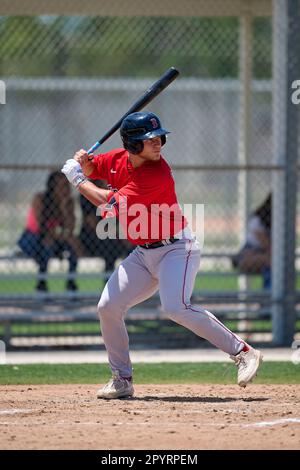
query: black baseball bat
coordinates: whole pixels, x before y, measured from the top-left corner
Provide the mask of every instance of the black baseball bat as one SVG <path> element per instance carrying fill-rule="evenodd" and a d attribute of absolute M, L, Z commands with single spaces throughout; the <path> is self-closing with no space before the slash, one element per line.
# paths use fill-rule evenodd
<path fill-rule="evenodd" d="M 143 108 L 149 103 L 168 86 L 176 79 L 179 74 L 179 71 L 173 67 L 171 67 L 135 102 L 132 106 L 120 119 L 108 132 L 89 149 L 87 153 L 91 154 L 101 145 L 113 134 L 119 129 L 122 123 L 123 119 L 127 116 L 132 113 L 137 112 Z"/>

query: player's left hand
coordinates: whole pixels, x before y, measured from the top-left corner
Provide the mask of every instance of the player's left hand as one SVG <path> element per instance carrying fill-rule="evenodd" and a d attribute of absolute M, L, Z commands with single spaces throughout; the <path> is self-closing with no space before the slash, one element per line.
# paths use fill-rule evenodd
<path fill-rule="evenodd" d="M 95 166 L 93 162 L 93 155 L 89 155 L 84 149 L 81 149 L 76 152 L 73 158 L 81 165 L 84 174 L 87 176 L 91 175 L 95 169 Z"/>
<path fill-rule="evenodd" d="M 74 159 L 68 159 L 64 165 L 61 171 L 63 173 L 64 173 L 68 180 L 73 186 L 77 188 L 83 183 L 87 181 L 87 179 L 84 175 L 80 164 Z"/>

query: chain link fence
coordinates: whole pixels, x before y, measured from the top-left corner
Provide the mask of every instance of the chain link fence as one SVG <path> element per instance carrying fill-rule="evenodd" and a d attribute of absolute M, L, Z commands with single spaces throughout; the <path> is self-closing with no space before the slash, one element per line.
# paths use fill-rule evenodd
<path fill-rule="evenodd" d="M 91 207 L 66 185 L 57 170 L 77 149 L 90 147 L 169 66 L 176 66 L 181 72 L 180 78 L 146 108 L 161 116 L 164 127 L 172 131 L 162 152 L 173 168 L 180 203 L 205 204 L 205 217 L 203 257 L 195 289 L 204 302 L 219 304 L 219 299 L 227 294 L 229 300 L 218 307 L 221 313 L 234 311 L 238 300 L 239 312 L 271 312 L 271 286 L 272 216 L 270 203 L 262 206 L 274 189 L 274 175 L 282 170 L 274 159 L 273 135 L 275 106 L 272 97 L 272 84 L 274 79 L 272 17 L 272 2 L 262 2 L 266 7 L 262 14 L 248 7 L 248 13 L 236 9 L 236 2 L 227 2 L 228 12 L 223 17 L 217 2 L 206 2 L 205 14 L 193 14 L 194 2 L 185 2 L 185 11 L 177 15 L 120 15 L 112 5 L 110 13 L 102 16 L 77 2 L 71 2 L 77 9 L 74 14 L 44 14 L 24 16 L 11 15 L 0 17 L 0 77 L 6 85 L 6 105 L 0 105 L 1 122 L 0 131 L 1 160 L 0 167 L 0 245 L 1 311 L 17 313 L 50 310 L 60 301 L 69 302 L 76 299 L 79 314 L 93 309 L 84 302 L 99 296 L 108 273 L 133 249 L 128 242 L 102 241 L 95 236 L 96 216 Z M 101 153 L 122 144 L 117 132 L 102 148 Z M 251 308 L 240 294 L 246 291 L 255 296 Z M 297 241 L 300 235 L 300 215 L 298 203 Z M 270 322 L 260 328 L 270 330 Z M 59 311 L 69 309 L 65 302 Z"/>

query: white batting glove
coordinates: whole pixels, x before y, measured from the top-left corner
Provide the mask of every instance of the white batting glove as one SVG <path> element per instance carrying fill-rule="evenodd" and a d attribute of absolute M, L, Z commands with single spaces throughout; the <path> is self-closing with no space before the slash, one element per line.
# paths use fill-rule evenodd
<path fill-rule="evenodd" d="M 64 165 L 61 171 L 63 173 L 64 173 L 68 180 L 73 186 L 77 188 L 83 183 L 89 180 L 84 176 L 81 166 L 75 159 L 68 159 Z"/>

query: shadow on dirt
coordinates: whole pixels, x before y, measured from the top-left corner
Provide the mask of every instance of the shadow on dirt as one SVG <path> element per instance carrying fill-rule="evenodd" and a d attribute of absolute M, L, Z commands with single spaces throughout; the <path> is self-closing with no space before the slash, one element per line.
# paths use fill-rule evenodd
<path fill-rule="evenodd" d="M 155 401 L 174 402 L 209 403 L 217 403 L 236 402 L 240 401 L 253 402 L 263 402 L 269 400 L 269 398 L 261 397 L 246 398 L 240 397 L 196 397 L 174 396 L 145 396 L 143 397 L 131 397 L 130 400 L 137 401 Z"/>

